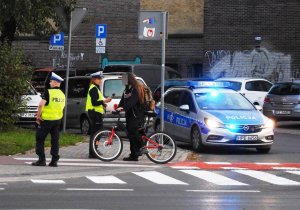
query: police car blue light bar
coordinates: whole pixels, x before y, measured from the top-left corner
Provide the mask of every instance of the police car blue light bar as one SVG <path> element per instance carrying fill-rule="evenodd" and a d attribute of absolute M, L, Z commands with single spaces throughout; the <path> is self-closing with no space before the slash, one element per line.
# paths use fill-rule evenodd
<path fill-rule="evenodd" d="M 222 88 L 226 88 L 230 87 L 230 83 L 229 82 L 217 81 L 189 81 L 188 84 L 188 86 L 195 87 L 195 88 L 202 87 L 207 87 Z"/>

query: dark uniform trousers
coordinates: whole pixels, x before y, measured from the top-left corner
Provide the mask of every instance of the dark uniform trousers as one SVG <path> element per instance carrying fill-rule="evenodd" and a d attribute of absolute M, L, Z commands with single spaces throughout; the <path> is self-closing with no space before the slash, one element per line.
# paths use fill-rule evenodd
<path fill-rule="evenodd" d="M 95 133 L 99 130 L 103 129 L 103 114 L 99 113 L 100 112 L 96 112 L 93 110 L 88 110 L 88 115 L 91 121 L 91 132 L 89 146 L 89 155 L 91 156 L 93 155 L 92 148 L 92 138 Z"/>
<path fill-rule="evenodd" d="M 52 156 L 52 160 L 54 161 L 58 161 L 59 159 L 59 136 L 61 120 L 54 120 L 52 121 L 46 120 L 43 121 L 42 120 L 40 126 L 37 127 L 36 138 L 36 153 L 39 157 L 40 162 L 41 161 L 45 161 L 44 143 L 46 138 L 49 133 L 51 134 L 51 149 L 50 153 Z"/>

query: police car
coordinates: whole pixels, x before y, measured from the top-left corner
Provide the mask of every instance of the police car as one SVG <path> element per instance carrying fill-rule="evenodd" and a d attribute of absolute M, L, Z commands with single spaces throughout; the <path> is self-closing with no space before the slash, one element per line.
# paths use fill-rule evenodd
<path fill-rule="evenodd" d="M 190 143 L 195 151 L 200 151 L 206 146 L 228 146 L 249 147 L 256 148 L 257 152 L 262 153 L 269 153 L 274 139 L 274 133 L 273 131 L 274 125 L 273 121 L 265 116 L 249 101 L 241 94 L 231 89 L 227 88 L 227 82 L 205 81 L 191 81 L 187 87 L 173 87 L 167 90 L 164 96 L 164 131 L 173 136 L 176 141 L 182 141 Z M 160 117 L 161 105 L 159 102 L 156 107 L 157 117 L 155 124 L 155 130 L 160 129 Z"/>

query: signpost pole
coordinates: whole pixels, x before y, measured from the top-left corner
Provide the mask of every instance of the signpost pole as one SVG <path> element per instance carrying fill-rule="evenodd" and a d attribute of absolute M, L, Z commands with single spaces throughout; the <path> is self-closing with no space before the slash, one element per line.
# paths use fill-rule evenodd
<path fill-rule="evenodd" d="M 69 72 L 70 64 L 70 56 L 71 44 L 72 28 L 72 11 L 70 15 L 69 31 L 68 44 L 67 61 L 66 79 L 65 84 L 65 104 L 66 104 L 64 109 L 64 113 L 63 128 L 63 132 L 67 131 L 66 130 L 67 108 L 68 91 Z"/>
<path fill-rule="evenodd" d="M 163 16 L 162 27 L 162 50 L 161 67 L 162 65 L 161 72 L 161 114 L 160 118 L 161 120 L 161 130 L 163 133 L 164 129 L 164 89 L 165 71 L 165 46 L 166 34 L 166 30 L 167 12 L 162 12 Z"/>

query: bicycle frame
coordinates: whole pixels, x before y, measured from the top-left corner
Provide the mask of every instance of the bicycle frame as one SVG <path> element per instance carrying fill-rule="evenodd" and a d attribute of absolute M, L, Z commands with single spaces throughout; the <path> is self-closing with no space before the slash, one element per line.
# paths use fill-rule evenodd
<path fill-rule="evenodd" d="M 151 139 L 144 135 L 142 135 L 141 138 L 142 140 L 147 141 L 148 141 L 152 144 L 154 145 L 152 146 L 145 146 L 145 148 L 147 148 L 152 149 L 157 148 L 161 146 L 163 146 L 159 144 Z"/>

